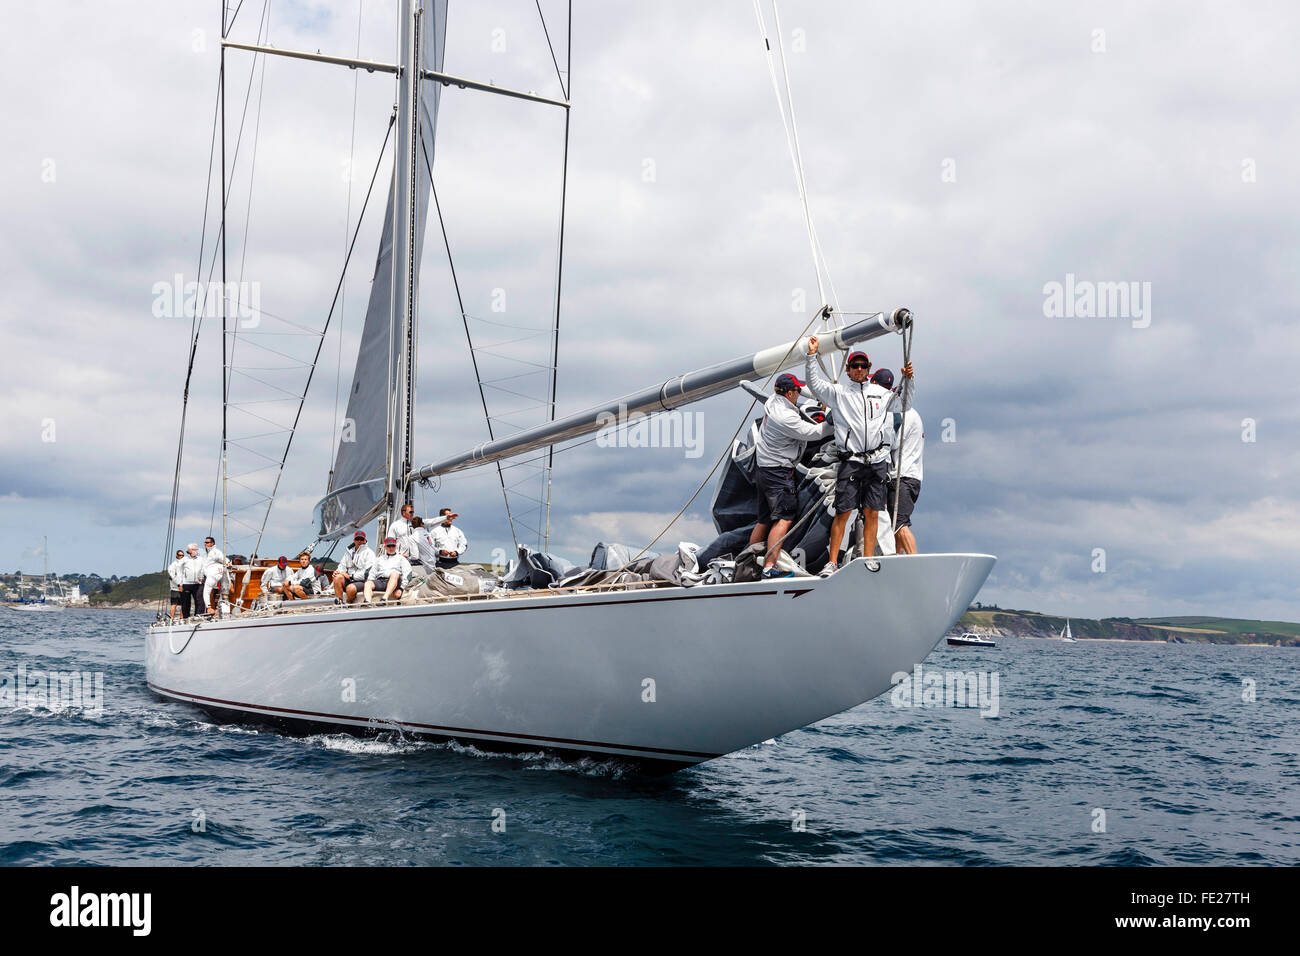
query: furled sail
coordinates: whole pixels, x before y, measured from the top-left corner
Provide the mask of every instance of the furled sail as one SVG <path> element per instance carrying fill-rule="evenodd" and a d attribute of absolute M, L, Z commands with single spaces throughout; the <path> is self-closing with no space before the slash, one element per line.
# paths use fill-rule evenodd
<path fill-rule="evenodd" d="M 395 191 L 405 166 L 399 150 L 390 187 L 376 265 L 358 355 L 339 443 L 325 496 L 316 506 L 317 534 L 323 538 L 334 538 L 373 519 L 382 509 L 388 486 L 387 465 L 390 392 L 390 383 L 396 380 L 402 343 L 393 334 L 393 271 Z M 419 132 L 415 263 L 420 263 L 430 190 L 429 163 L 433 162 L 436 125 L 442 83 L 425 82 L 421 91 Z M 447 0 L 429 0 L 422 18 L 420 45 L 424 70 L 443 71 Z"/>

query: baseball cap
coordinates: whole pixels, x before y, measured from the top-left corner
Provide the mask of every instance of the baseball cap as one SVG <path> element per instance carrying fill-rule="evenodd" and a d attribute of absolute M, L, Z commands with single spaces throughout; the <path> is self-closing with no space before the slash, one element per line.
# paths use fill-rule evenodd
<path fill-rule="evenodd" d="M 800 389 L 805 387 L 805 383 L 801 382 L 794 376 L 788 373 L 784 373 L 776 379 L 775 388 L 778 391 L 784 391 L 792 389 Z"/>
<path fill-rule="evenodd" d="M 358 530 L 354 535 L 354 540 L 366 540 L 366 535 L 364 531 Z"/>
<path fill-rule="evenodd" d="M 855 351 L 850 353 L 846 361 L 846 364 L 851 364 L 856 360 L 861 360 L 869 364 L 871 363 L 866 352 L 862 351 Z"/>
<path fill-rule="evenodd" d="M 879 385 L 887 389 L 892 389 L 894 378 L 892 371 L 885 368 L 883 368 L 876 371 L 871 378 L 871 382 Z"/>
<path fill-rule="evenodd" d="M 394 536 L 389 536 L 384 539 L 385 546 L 390 544 L 397 545 L 397 540 Z"/>
<path fill-rule="evenodd" d="M 283 567 L 287 566 L 287 556 L 281 555 L 277 561 L 278 566 Z"/>

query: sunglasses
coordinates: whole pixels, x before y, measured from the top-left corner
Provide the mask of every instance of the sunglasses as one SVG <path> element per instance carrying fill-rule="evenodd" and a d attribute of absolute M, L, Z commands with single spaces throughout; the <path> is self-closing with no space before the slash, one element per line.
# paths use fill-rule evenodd
<path fill-rule="evenodd" d="M 849 370 L 867 370 L 870 366 L 866 364 L 856 363 L 848 366 Z"/>

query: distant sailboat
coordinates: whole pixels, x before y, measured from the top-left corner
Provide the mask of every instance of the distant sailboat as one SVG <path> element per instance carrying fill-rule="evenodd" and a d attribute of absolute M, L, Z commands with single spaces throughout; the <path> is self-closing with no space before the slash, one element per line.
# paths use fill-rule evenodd
<path fill-rule="evenodd" d="M 1067 619 L 1064 627 L 1058 636 L 1061 641 L 1068 642 L 1078 642 L 1073 637 L 1071 632 L 1069 619 Z"/>

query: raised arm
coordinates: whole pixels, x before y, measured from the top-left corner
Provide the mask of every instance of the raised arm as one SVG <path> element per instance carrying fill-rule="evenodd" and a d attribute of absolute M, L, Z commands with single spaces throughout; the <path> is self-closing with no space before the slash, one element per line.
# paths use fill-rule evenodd
<path fill-rule="evenodd" d="M 812 395 L 819 401 L 829 407 L 834 408 L 836 395 L 834 385 L 821 370 L 816 358 L 818 341 L 816 335 L 809 338 L 809 350 L 805 360 L 805 375 L 808 388 Z"/>

